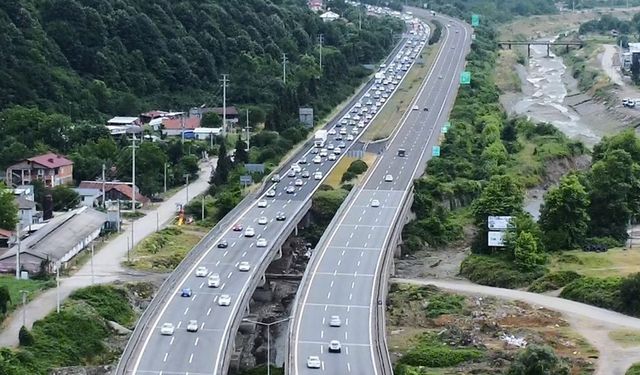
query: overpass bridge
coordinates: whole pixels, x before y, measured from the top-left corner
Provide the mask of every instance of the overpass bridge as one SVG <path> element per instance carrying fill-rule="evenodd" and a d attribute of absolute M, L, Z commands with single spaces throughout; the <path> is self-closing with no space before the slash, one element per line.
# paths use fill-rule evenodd
<path fill-rule="evenodd" d="M 542 45 L 547 47 L 546 50 L 547 57 L 551 56 L 550 55 L 550 50 L 552 46 L 565 46 L 568 53 L 570 47 L 576 47 L 581 48 L 584 46 L 584 42 L 580 41 L 522 41 L 508 40 L 504 41 L 497 41 L 498 47 L 512 49 L 512 46 L 527 46 L 527 56 L 530 57 L 531 55 L 531 46 L 538 45 Z"/>

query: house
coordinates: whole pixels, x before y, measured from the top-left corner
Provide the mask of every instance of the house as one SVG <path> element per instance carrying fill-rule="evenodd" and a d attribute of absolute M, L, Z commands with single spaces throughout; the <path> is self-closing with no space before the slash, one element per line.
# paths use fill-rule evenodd
<path fill-rule="evenodd" d="M 155 111 L 151 111 L 144 113 L 143 112 L 140 116 L 141 123 L 146 124 L 150 123 L 152 120 L 156 119 L 160 119 L 167 116 L 170 113 L 168 112 L 157 110 L 153 110 Z"/>
<path fill-rule="evenodd" d="M 129 183 L 118 181 L 108 181 L 104 183 L 105 195 L 105 199 L 108 201 L 131 201 L 134 195 L 134 190 Z M 98 189 L 101 193 L 103 186 L 103 181 L 82 181 L 77 189 Z M 146 197 L 139 193 L 137 186 L 136 188 L 135 199 L 137 203 L 145 205 L 151 201 Z M 101 202 L 101 196 L 93 200 L 95 202 Z"/>
<path fill-rule="evenodd" d="M 197 116 L 184 117 L 180 116 L 173 116 L 175 117 L 165 118 L 162 121 L 162 134 L 166 136 L 181 136 L 185 132 L 189 132 L 193 133 L 194 130 L 200 127 L 201 118 Z"/>
<path fill-rule="evenodd" d="M 107 121 L 107 125 L 110 126 L 140 126 L 141 124 L 140 119 L 137 117 L 121 117 L 117 116 L 119 117 L 114 117 L 111 119 Z"/>
<path fill-rule="evenodd" d="M 309 0 L 308 2 L 308 6 L 310 10 L 315 12 L 320 11 L 323 9 L 323 0 Z"/>
<path fill-rule="evenodd" d="M 331 11 L 328 11 L 320 15 L 320 17 L 323 21 L 324 22 L 331 22 L 336 20 L 340 18 L 340 17 L 338 14 Z"/>
<path fill-rule="evenodd" d="M 0 248 L 8 248 L 10 244 L 11 239 L 12 241 L 13 232 L 5 229 L 0 228 Z"/>
<path fill-rule="evenodd" d="M 6 175 L 6 182 L 9 187 L 15 187 L 21 185 L 28 185 L 37 180 L 42 181 L 46 187 L 52 188 L 59 185 L 68 184 L 73 183 L 73 162 L 65 157 L 52 153 L 45 154 L 25 159 L 7 168 Z"/>
<path fill-rule="evenodd" d="M 235 124 L 239 122 L 239 114 L 235 106 L 226 106 L 226 118 L 228 124 Z M 217 114 L 222 118 L 223 114 L 223 107 L 203 107 L 201 108 L 194 109 L 199 113 L 200 117 L 206 113 L 213 112 Z"/>
<path fill-rule="evenodd" d="M 203 140 L 208 139 L 212 136 L 214 137 L 220 135 L 221 135 L 222 129 L 223 128 L 205 128 L 201 127 L 201 128 L 194 129 L 193 134 L 194 132 L 194 138 L 199 140 Z"/>
<path fill-rule="evenodd" d="M 97 205 L 101 200 L 102 190 L 95 188 L 74 188 L 73 190 L 80 196 L 81 200 L 81 205 L 89 207 L 93 207 Z"/>
<path fill-rule="evenodd" d="M 34 201 L 30 200 L 23 196 L 15 198 L 18 209 L 19 222 L 22 228 L 28 228 L 32 226 L 32 224 L 39 223 L 42 221 L 42 216 L 36 209 L 36 204 Z"/>
<path fill-rule="evenodd" d="M 56 217 L 40 229 L 21 240 L 20 246 L 14 245 L 0 257 L 0 272 L 7 273 L 15 273 L 17 253 L 21 254 L 19 258 L 21 270 L 33 274 L 39 273 L 43 266 L 46 272 L 51 273 L 60 268 L 65 268 L 68 262 L 83 249 L 99 236 L 106 220 L 106 214 L 87 207 L 82 207 Z"/>

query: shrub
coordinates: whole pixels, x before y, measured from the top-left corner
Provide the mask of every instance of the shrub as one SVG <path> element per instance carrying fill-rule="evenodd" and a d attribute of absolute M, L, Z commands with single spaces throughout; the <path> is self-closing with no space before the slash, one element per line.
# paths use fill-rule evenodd
<path fill-rule="evenodd" d="M 623 306 L 620 290 L 623 280 L 618 277 L 601 278 L 587 277 L 582 277 L 566 285 L 560 295 L 561 297 L 576 301 L 585 303 L 600 307 L 617 311 L 623 311 Z"/>
<path fill-rule="evenodd" d="M 480 350 L 465 348 L 459 349 L 451 347 L 443 343 L 431 334 L 424 334 L 420 339 L 417 345 L 403 356 L 399 361 L 399 363 L 412 366 L 417 366 L 434 367 L 438 368 L 455 366 L 461 363 L 481 358 L 483 354 Z"/>
<path fill-rule="evenodd" d="M 628 369 L 625 375 L 640 375 L 640 363 L 637 363 L 632 366 L 632 367 Z"/>
<path fill-rule="evenodd" d="M 640 273 L 636 273 L 625 278 L 622 282 L 620 289 L 620 295 L 621 301 L 623 305 L 623 311 L 631 315 L 635 315 L 636 316 L 640 315 Z"/>
<path fill-rule="evenodd" d="M 507 375 L 569 375 L 570 371 L 569 367 L 565 362 L 558 358 L 552 348 L 545 346 L 541 346 L 531 345 L 519 353 L 508 370 Z"/>
<path fill-rule="evenodd" d="M 560 271 L 550 273 L 534 281 L 528 289 L 531 292 L 540 293 L 552 290 L 556 290 L 561 288 L 565 286 L 571 282 L 583 276 L 573 271 Z"/>
<path fill-rule="evenodd" d="M 505 259 L 495 256 L 477 255 L 470 255 L 462 262 L 460 270 L 461 275 L 476 283 L 484 285 L 507 288 L 516 288 L 525 286 L 544 275 L 545 269 L 542 267 L 537 267 L 530 271 L 521 271 L 511 262 Z"/>
<path fill-rule="evenodd" d="M 447 314 L 453 314 L 461 312 L 464 308 L 465 297 L 459 295 L 444 293 L 436 293 L 427 299 L 427 317 L 433 318 Z"/>
<path fill-rule="evenodd" d="M 70 298 L 76 300 L 80 300 L 85 302 L 96 310 L 97 313 L 106 320 L 111 320 L 123 325 L 130 324 L 134 317 L 133 311 L 128 301 L 125 291 L 122 289 L 106 285 L 97 285 L 80 289 L 71 294 Z"/>
<path fill-rule="evenodd" d="M 22 326 L 19 331 L 19 342 L 20 346 L 29 346 L 33 345 L 34 341 L 34 338 L 30 331 L 24 326 Z"/>

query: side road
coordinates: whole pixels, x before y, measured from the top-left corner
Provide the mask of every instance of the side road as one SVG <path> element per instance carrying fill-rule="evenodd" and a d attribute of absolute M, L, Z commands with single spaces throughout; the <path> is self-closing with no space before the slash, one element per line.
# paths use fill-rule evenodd
<path fill-rule="evenodd" d="M 433 285 L 440 288 L 466 294 L 486 295 L 511 300 L 519 300 L 530 304 L 544 307 L 562 313 L 574 329 L 599 351 L 600 355 L 597 361 L 595 375 L 623 375 L 632 364 L 640 361 L 640 347 L 624 348 L 608 337 L 609 332 L 617 330 L 640 331 L 640 319 L 632 317 L 608 310 L 577 302 L 568 300 L 562 298 L 516 290 L 484 286 L 471 283 L 467 281 L 426 279 L 401 279 L 397 278 L 390 281 L 396 283 L 405 283 L 419 285 Z"/>
<path fill-rule="evenodd" d="M 133 221 L 133 235 L 134 245 L 156 231 L 157 227 L 162 227 L 176 216 L 176 204 L 184 204 L 187 198 L 187 189 L 189 201 L 208 189 L 208 183 L 211 172 L 217 162 L 217 157 L 200 164 L 199 178 L 182 189 L 152 210 L 146 212 L 145 216 Z M 128 270 L 120 264 L 127 258 L 127 252 L 131 242 L 132 229 L 130 224 L 123 228 L 123 232 L 106 243 L 100 251 L 94 254 L 94 278 L 96 284 L 106 283 L 142 275 L 134 271 Z M 26 327 L 31 328 L 34 322 L 44 317 L 56 308 L 57 291 L 55 287 L 43 293 L 26 305 Z M 61 301 L 68 297 L 74 290 L 91 285 L 91 262 L 87 262 L 75 273 L 68 277 L 60 278 L 59 297 Z M 0 335 L 0 347 L 18 346 L 18 334 L 22 325 L 23 307 L 15 310 L 5 322 Z"/>

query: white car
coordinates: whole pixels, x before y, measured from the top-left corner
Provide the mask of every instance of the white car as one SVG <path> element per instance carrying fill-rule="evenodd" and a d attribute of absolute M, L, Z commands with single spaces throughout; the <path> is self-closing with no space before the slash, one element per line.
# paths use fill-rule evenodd
<path fill-rule="evenodd" d="M 258 202 L 258 207 L 261 208 L 266 208 L 267 206 L 267 202 L 266 200 L 262 200 Z"/>
<path fill-rule="evenodd" d="M 332 154 L 328 155 L 328 160 L 330 161 L 334 161 L 336 160 L 336 156 L 335 154 Z"/>
<path fill-rule="evenodd" d="M 189 321 L 186 328 L 188 332 L 197 332 L 199 327 L 198 325 L 198 321 L 196 320 L 189 320 Z"/>
<path fill-rule="evenodd" d="M 161 336 L 162 335 L 173 335 L 175 329 L 173 324 L 171 323 L 163 323 L 163 324 L 160 329 Z"/>
<path fill-rule="evenodd" d="M 345 135 L 347 134 L 347 130 L 344 128 L 343 127 L 340 131 L 340 135 Z"/>
<path fill-rule="evenodd" d="M 251 267 L 249 262 L 245 261 L 243 261 L 239 263 L 238 267 L 239 271 L 245 272 L 249 271 Z"/>
<path fill-rule="evenodd" d="M 300 173 L 302 169 L 298 164 L 292 164 L 291 168 L 294 172 L 295 173 Z"/>
<path fill-rule="evenodd" d="M 350 134 L 346 137 L 346 141 L 352 141 L 354 140 L 354 136 L 351 134 Z"/>
<path fill-rule="evenodd" d="M 328 350 L 331 354 L 331 352 L 336 353 L 340 353 L 341 351 L 341 345 L 339 341 L 337 340 L 331 340 L 329 344 Z"/>
<path fill-rule="evenodd" d="M 413 110 L 415 111 L 419 109 L 417 105 L 415 105 L 412 107 L 412 111 Z"/>
<path fill-rule="evenodd" d="M 327 149 L 321 149 L 320 154 L 319 152 L 319 157 L 326 157 L 328 153 Z M 316 159 L 314 157 L 314 164 Z"/>
<path fill-rule="evenodd" d="M 393 178 L 391 174 L 387 174 L 385 177 L 385 182 L 392 182 L 393 180 Z"/>
<path fill-rule="evenodd" d="M 259 238 L 256 243 L 256 246 L 259 247 L 266 247 L 267 245 L 267 240 L 264 238 Z"/>
<path fill-rule="evenodd" d="M 314 180 L 321 180 L 323 177 L 322 172 L 319 171 L 314 173 Z"/>
<path fill-rule="evenodd" d="M 336 130 L 334 129 L 330 129 L 328 132 L 329 135 L 334 135 L 336 134 Z"/>
<path fill-rule="evenodd" d="M 212 287 L 215 288 L 219 287 L 220 283 L 220 277 L 218 273 L 212 273 L 208 278 L 207 283 L 208 287 Z"/>
<path fill-rule="evenodd" d="M 208 273 L 208 269 L 207 268 L 203 266 L 199 266 L 196 270 L 196 277 L 206 277 Z"/>
<path fill-rule="evenodd" d="M 341 148 L 336 148 L 333 153 L 336 155 L 342 154 L 341 153 Z"/>
<path fill-rule="evenodd" d="M 351 132 L 352 135 L 357 135 L 358 133 L 358 129 L 356 128 L 354 128 Z"/>
<path fill-rule="evenodd" d="M 267 191 L 266 196 L 269 197 L 275 197 L 276 194 L 275 190 L 271 189 Z"/>
<path fill-rule="evenodd" d="M 321 368 L 321 362 L 319 357 L 317 356 L 309 356 L 307 359 L 307 367 L 310 368 L 317 369 Z"/>
<path fill-rule="evenodd" d="M 329 325 L 332 327 L 340 327 L 341 325 L 341 320 L 339 316 L 335 315 L 331 317 Z"/>
<path fill-rule="evenodd" d="M 304 183 L 302 179 L 296 179 L 294 184 L 296 185 L 294 186 L 303 186 Z"/>
<path fill-rule="evenodd" d="M 322 162 L 322 160 L 320 156 L 317 156 L 313 158 L 313 163 L 318 164 Z"/>
<path fill-rule="evenodd" d="M 274 174 L 271 179 L 272 182 L 279 182 L 281 178 L 279 174 Z"/>
<path fill-rule="evenodd" d="M 229 306 L 231 302 L 231 298 L 230 295 L 225 294 L 221 294 L 223 295 L 220 295 L 217 302 L 219 306 Z"/>
<path fill-rule="evenodd" d="M 379 207 L 380 205 L 380 204 L 379 200 L 375 200 L 375 199 L 371 201 L 371 207 Z"/>
<path fill-rule="evenodd" d="M 247 227 L 244 233 L 244 236 L 247 237 L 253 237 L 255 235 L 255 231 L 254 228 L 250 227 Z"/>
<path fill-rule="evenodd" d="M 269 222 L 268 221 L 267 217 L 263 216 L 258 219 L 258 224 L 261 225 L 265 225 Z"/>

